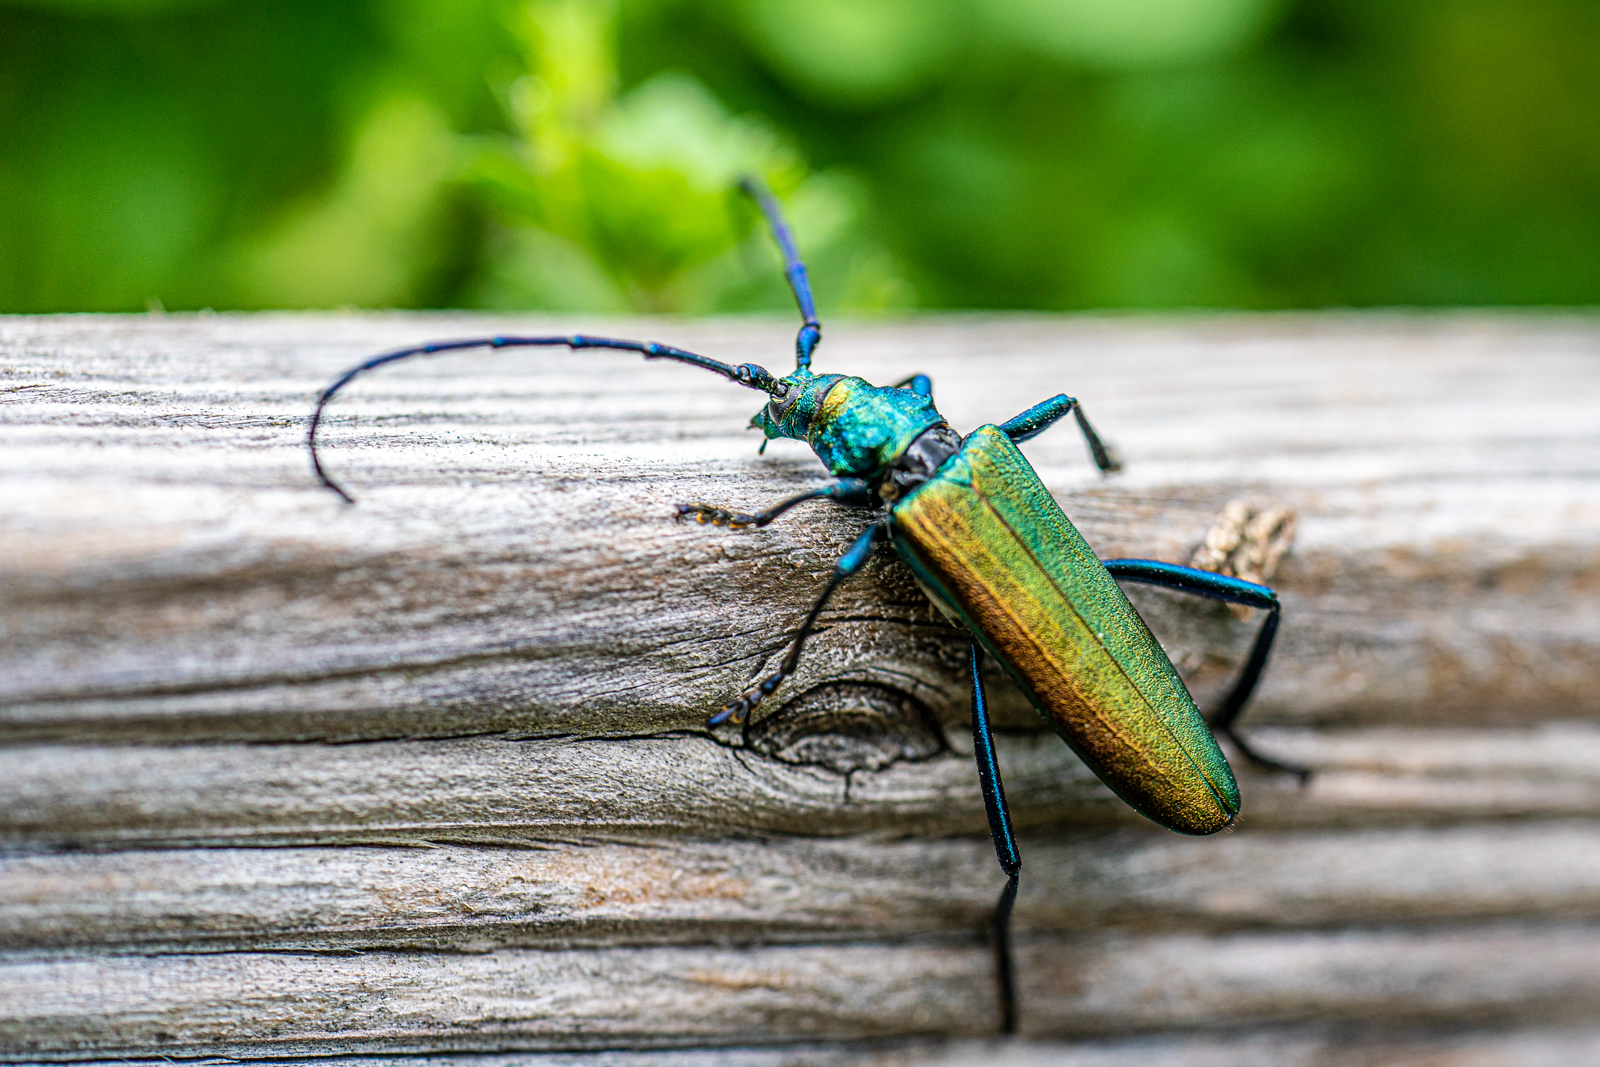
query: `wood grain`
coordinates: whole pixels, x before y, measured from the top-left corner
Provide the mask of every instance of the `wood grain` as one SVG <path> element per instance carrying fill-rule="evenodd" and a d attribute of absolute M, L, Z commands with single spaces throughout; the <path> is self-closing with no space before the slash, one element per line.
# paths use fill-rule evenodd
<path fill-rule="evenodd" d="M 859 945 L 536 950 L 510 949 L 475 955 L 377 952 L 335 956 L 265 953 L 102 957 L 7 963 L 0 981 L 0 1041 L 21 1054 L 110 1054 L 141 1048 L 171 1055 L 302 1055 L 365 1049 L 380 1051 L 631 1047 L 797 1041 L 825 1033 L 837 1040 L 932 1033 L 963 1036 L 992 1032 L 997 1024 L 992 955 L 974 938 L 965 946 L 867 944 Z M 1531 1020 L 1570 1025 L 1591 1018 L 1600 983 L 1593 960 L 1600 949 L 1600 926 L 1494 927 L 1439 932 L 1109 936 L 1023 942 L 1018 955 L 1025 1035 L 1099 1035 L 1187 1026 L 1210 1028 L 1291 1021 L 1450 1022 L 1469 1011 L 1477 1025 Z"/>
<path fill-rule="evenodd" d="M 585 836 L 619 838 L 723 832 L 819 835 L 980 833 L 986 824 L 968 744 L 929 758 L 844 773 L 825 765 L 792 763 L 698 735 L 597 740 L 472 738 L 320 745 L 119 745 L 23 744 L 0 750 L 0 843 L 17 847 L 140 847 L 203 844 L 491 842 L 530 845 Z M 1475 817 L 1583 816 L 1600 807 L 1600 730 L 1584 724 L 1546 725 L 1531 730 L 1258 730 L 1261 747 L 1318 771 L 1306 789 L 1271 775 L 1249 774 L 1243 827 L 1362 827 Z M 1114 826 L 1139 824 L 1049 733 L 1001 738 L 1008 794 L 1022 825 Z M 864 758 L 882 751 L 863 744 L 848 754 Z M 858 740 L 846 733 L 838 748 Z"/>
<path fill-rule="evenodd" d="M 749 510 L 823 477 L 802 446 L 779 442 L 759 458 L 744 425 L 760 398 L 708 376 L 597 354 L 450 355 L 371 376 L 330 409 L 326 460 L 360 500 L 349 508 L 312 484 L 301 441 L 310 398 L 341 367 L 385 346 L 442 336 L 571 328 L 666 340 L 721 358 L 783 367 L 793 331 L 785 321 L 554 323 L 460 315 L 339 315 L 0 318 L 0 1057 L 16 1060 L 387 1055 L 508 1064 L 1558 1064 L 1600 1062 L 1600 405 L 1600 324 L 1586 317 L 1350 315 L 1073 319 L 955 317 L 832 326 L 818 364 L 888 381 L 922 370 L 958 429 L 1003 419 L 1058 390 L 1076 394 L 1128 464 L 1102 480 L 1068 429 L 1028 442 L 1028 458 L 1101 554 L 1188 560 L 1229 502 L 1298 511 L 1298 538 L 1273 580 L 1286 604 L 1284 635 L 1249 723 L 1262 749 L 1318 769 L 1309 787 L 1247 772 L 1238 830 L 1200 841 L 1153 831 L 1110 799 L 1001 678 L 992 685 L 1009 794 L 1028 836 L 1018 921 L 1024 1040 L 999 1043 L 985 920 L 999 886 L 965 734 L 964 648 L 887 553 L 839 595 L 798 676 L 750 731 L 705 729 L 704 719 L 773 660 L 862 517 L 816 505 L 765 529 L 731 532 L 674 521 L 674 504 L 694 499 Z M 1254 630 L 1222 608 L 1137 588 L 1132 594 L 1205 706 L 1225 688 Z"/>
<path fill-rule="evenodd" d="M 543 948 L 720 941 L 802 943 L 882 936 L 903 939 L 982 930 L 998 886 L 990 843 L 976 838 L 890 841 L 787 838 L 759 841 L 670 841 L 516 849 L 455 845 L 428 847 L 238 848 L 22 853 L 0 858 L 0 948 L 37 951 L 109 947 L 128 952 L 207 952 L 226 948 L 324 952 L 393 948 L 478 952 L 509 946 Z M 1346 924 L 1436 924 L 1517 916 L 1554 922 L 1600 921 L 1600 831 L 1583 821 L 1371 831 L 1233 833 L 1214 840 L 1195 840 L 1139 829 L 1025 839 L 1028 871 L 1015 920 L 1022 931 L 1078 933 L 1115 928 L 1136 933 L 1171 928 L 1210 933 L 1331 928 Z"/>

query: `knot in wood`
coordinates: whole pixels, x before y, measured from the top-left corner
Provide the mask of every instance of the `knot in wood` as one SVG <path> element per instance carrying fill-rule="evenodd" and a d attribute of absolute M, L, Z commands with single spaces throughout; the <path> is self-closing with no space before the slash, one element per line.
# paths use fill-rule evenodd
<path fill-rule="evenodd" d="M 807 690 L 774 713 L 750 725 L 747 736 L 750 747 L 765 756 L 788 764 L 818 766 L 845 775 L 861 770 L 880 770 L 901 762 L 914 762 L 933 758 L 946 751 L 946 742 L 929 708 L 910 695 L 879 684 L 860 682 L 830 682 Z"/>

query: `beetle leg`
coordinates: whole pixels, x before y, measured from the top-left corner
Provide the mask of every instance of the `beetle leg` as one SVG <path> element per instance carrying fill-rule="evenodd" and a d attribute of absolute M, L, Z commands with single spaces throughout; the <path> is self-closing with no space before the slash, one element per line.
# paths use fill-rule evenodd
<path fill-rule="evenodd" d="M 876 505 L 869 483 L 861 479 L 843 478 L 823 487 L 793 496 L 764 511 L 752 514 L 730 511 L 705 503 L 677 504 L 678 519 L 691 518 L 698 522 L 739 529 L 751 526 L 765 526 L 794 506 L 813 499 L 832 499 L 846 506 L 864 507 Z"/>
<path fill-rule="evenodd" d="M 1109 573 L 1119 580 L 1155 585 L 1232 604 L 1265 610 L 1268 614 L 1257 635 L 1246 663 L 1235 685 L 1209 720 L 1214 731 L 1227 737 L 1248 760 L 1264 769 L 1293 774 L 1305 785 L 1312 773 L 1310 769 L 1261 756 L 1237 731 L 1237 720 L 1260 680 L 1277 633 L 1281 615 L 1281 604 L 1273 591 L 1267 586 L 1191 567 L 1151 560 L 1123 559 L 1102 561 Z"/>
<path fill-rule="evenodd" d="M 1018 444 L 1038 435 L 1069 413 L 1073 415 L 1088 446 L 1097 469 L 1106 474 L 1122 469 L 1120 460 L 1115 452 L 1096 432 L 1088 421 L 1076 399 L 1060 394 L 1030 408 L 998 427 Z"/>
<path fill-rule="evenodd" d="M 921 396 L 932 397 L 932 385 L 931 380 L 927 375 L 918 373 L 896 383 L 892 388 L 908 388 L 915 393 Z"/>
<path fill-rule="evenodd" d="M 863 567 L 869 559 L 873 545 L 887 530 L 887 523 L 879 522 L 867 528 L 837 562 L 829 581 L 802 623 L 788 652 L 777 671 L 743 693 L 739 699 L 731 702 L 708 720 L 708 726 L 716 726 L 731 719 L 734 723 L 743 723 L 755 706 L 777 689 L 797 668 L 805 641 L 813 633 L 817 619 L 840 584 Z"/>
<path fill-rule="evenodd" d="M 976 762 L 990 830 L 998 861 L 1008 878 L 993 915 L 992 930 L 995 948 L 1003 1033 L 1014 1033 L 1016 1029 L 1016 1011 L 1009 929 L 1011 912 L 1018 889 L 1021 861 L 1015 839 L 995 751 L 985 692 L 981 676 L 982 654 L 977 642 L 971 644 L 969 671 L 973 695 L 972 724 Z"/>

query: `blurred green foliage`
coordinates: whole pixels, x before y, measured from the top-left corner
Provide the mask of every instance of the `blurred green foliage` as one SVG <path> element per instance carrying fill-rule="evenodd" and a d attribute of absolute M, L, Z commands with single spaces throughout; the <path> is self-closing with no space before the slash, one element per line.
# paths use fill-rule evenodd
<path fill-rule="evenodd" d="M 744 170 L 763 174 L 789 205 L 825 311 L 917 306 L 1014 308 L 1514 304 L 1594 304 L 1600 292 L 1600 4 L 1572 0 L 795 0 L 0 0 L 0 311 L 307 306 L 469 306 L 696 312 L 784 306 L 775 254 L 731 183 Z"/>

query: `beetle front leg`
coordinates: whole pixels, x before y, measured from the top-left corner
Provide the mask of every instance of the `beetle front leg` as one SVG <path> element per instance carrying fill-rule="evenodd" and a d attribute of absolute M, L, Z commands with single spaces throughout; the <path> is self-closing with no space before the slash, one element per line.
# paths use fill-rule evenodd
<path fill-rule="evenodd" d="M 1025 411 L 999 426 L 1015 443 L 1020 443 L 1040 434 L 1069 413 L 1073 415 L 1088 446 L 1097 469 L 1106 474 L 1122 469 L 1120 460 L 1113 449 L 1098 435 L 1086 418 L 1078 401 L 1074 398 L 1060 394 Z"/>
<path fill-rule="evenodd" d="M 797 668 L 805 642 L 814 631 L 817 620 L 839 585 L 862 568 L 870 557 L 873 544 L 887 532 L 887 523 L 879 522 L 867 528 L 837 562 L 829 581 L 802 623 L 788 652 L 777 671 L 743 693 L 739 699 L 731 702 L 707 721 L 713 727 L 730 720 L 741 725 L 757 705 L 776 690 Z"/>
<path fill-rule="evenodd" d="M 972 724 L 976 762 L 990 830 L 998 861 L 1008 880 L 1001 894 L 992 919 L 1003 1033 L 1016 1033 L 1016 1010 L 1010 938 L 1010 919 L 1019 884 L 1021 861 L 1013 831 L 996 754 L 984 687 L 981 675 L 982 653 L 977 643 L 973 642 L 970 649 L 969 666 L 973 705 Z"/>
<path fill-rule="evenodd" d="M 1268 614 L 1259 631 L 1245 665 L 1233 688 L 1208 720 L 1214 731 L 1227 737 L 1249 761 L 1265 769 L 1293 774 L 1305 785 L 1312 773 L 1311 769 L 1282 762 L 1261 755 L 1237 732 L 1237 720 L 1260 680 L 1277 633 L 1281 615 L 1281 605 L 1273 590 L 1266 586 L 1221 574 L 1155 560 L 1119 559 L 1102 561 L 1108 572 L 1116 579 L 1154 585 L 1227 603 L 1265 610 Z"/>
<path fill-rule="evenodd" d="M 842 478 L 826 486 L 785 499 L 767 510 L 752 514 L 728 510 L 704 503 L 678 504 L 677 509 L 678 519 L 691 518 L 698 522 L 738 529 L 754 526 L 765 526 L 789 509 L 801 503 L 816 499 L 830 499 L 846 506 L 867 507 L 876 504 L 870 485 L 862 479 Z"/>

